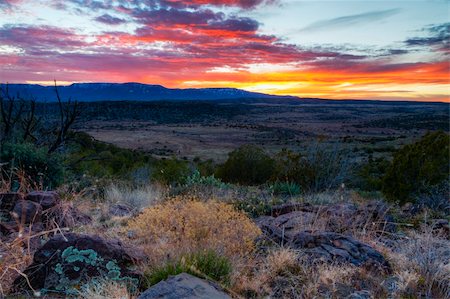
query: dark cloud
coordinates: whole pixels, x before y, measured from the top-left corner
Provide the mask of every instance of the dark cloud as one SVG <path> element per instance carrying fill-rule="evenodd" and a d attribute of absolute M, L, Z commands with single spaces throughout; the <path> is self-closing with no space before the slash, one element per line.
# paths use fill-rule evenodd
<path fill-rule="evenodd" d="M 390 10 L 374 11 L 360 14 L 345 16 L 327 20 L 320 21 L 313 23 L 306 27 L 300 30 L 304 32 L 309 31 L 313 31 L 326 30 L 345 27 L 377 21 L 381 20 L 399 13 L 402 10 L 398 9 L 388 9 Z"/>
<path fill-rule="evenodd" d="M 115 17 L 108 14 L 104 14 L 100 16 L 96 18 L 95 17 L 95 21 L 103 23 L 109 25 L 118 25 L 122 24 L 126 22 L 126 20 L 121 18 Z"/>
<path fill-rule="evenodd" d="M 445 23 L 443 24 L 427 26 L 424 30 L 428 33 L 428 37 L 418 37 L 407 39 L 405 42 L 406 45 L 411 46 L 417 46 L 436 47 L 440 50 L 447 52 L 450 52 L 450 23 Z"/>

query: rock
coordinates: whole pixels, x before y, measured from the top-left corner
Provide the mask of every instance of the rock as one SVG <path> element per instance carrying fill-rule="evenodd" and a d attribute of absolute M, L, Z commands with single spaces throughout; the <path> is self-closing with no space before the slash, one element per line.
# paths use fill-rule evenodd
<path fill-rule="evenodd" d="M 186 273 L 183 273 L 178 275 L 169 277 L 166 281 L 162 281 L 148 289 L 137 298 L 140 299 L 213 299 L 232 299 L 229 295 L 224 292 L 217 286 L 211 282 L 206 281 Z"/>
<path fill-rule="evenodd" d="M 7 193 L 0 193 L 0 210 L 7 211 L 12 211 L 17 202 L 24 199 L 22 195 L 19 193 L 14 192 L 11 192 Z"/>
<path fill-rule="evenodd" d="M 272 222 L 271 225 L 275 226 L 282 230 L 286 236 L 301 230 L 306 230 L 315 228 L 340 233 L 350 232 L 354 229 L 363 227 L 366 229 L 370 229 L 380 234 L 384 232 L 388 232 L 392 233 L 396 231 L 396 226 L 393 219 L 388 213 L 388 207 L 382 202 L 373 201 L 364 205 L 358 206 L 354 204 L 345 203 L 323 206 L 300 203 L 287 204 L 274 207 L 271 214 L 271 218 L 265 218 L 264 223 Z"/>
<path fill-rule="evenodd" d="M 109 214 L 111 214 L 113 216 L 117 216 L 121 217 L 130 216 L 132 215 L 132 209 L 129 207 L 123 204 L 113 204 L 109 209 Z"/>
<path fill-rule="evenodd" d="M 387 272 L 391 271 L 390 265 L 380 253 L 371 247 L 349 236 L 333 232 L 325 231 L 320 231 L 302 230 L 297 227 L 293 229 L 288 225 L 280 225 L 278 220 L 281 216 L 275 218 L 267 216 L 258 220 L 257 223 L 266 236 L 271 240 L 281 245 L 288 246 L 295 249 L 299 249 L 310 255 L 311 257 L 323 260 L 329 262 L 337 261 L 342 262 L 349 262 L 355 265 L 360 266 L 364 265 L 371 267 L 379 268 Z M 286 215 L 296 213 L 304 213 L 302 212 L 292 212 Z"/>
<path fill-rule="evenodd" d="M 59 235 L 54 236 L 39 249 L 34 254 L 33 262 L 24 272 L 27 276 L 31 285 L 34 290 L 39 290 L 44 289 L 48 291 L 55 291 L 68 293 L 71 289 L 90 280 L 94 277 L 101 276 L 105 276 L 112 280 L 119 280 L 129 282 L 137 286 L 142 275 L 132 269 L 136 264 L 144 259 L 144 255 L 134 248 L 127 247 L 118 240 L 113 240 L 107 241 L 97 236 L 79 235 L 72 233 L 68 233 L 63 236 Z M 14 282 L 14 289 L 18 291 L 30 290 L 23 276 L 19 276 Z"/>
<path fill-rule="evenodd" d="M 22 224 L 27 224 L 40 222 L 42 213 L 42 209 L 41 205 L 32 201 L 26 200 L 21 200 L 15 203 L 17 204 L 14 207 L 13 212 L 17 218 L 17 221 Z"/>
<path fill-rule="evenodd" d="M 35 191 L 28 193 L 24 199 L 29 200 L 38 203 L 42 206 L 43 210 L 46 210 L 55 206 L 60 201 L 59 196 L 56 191 Z"/>

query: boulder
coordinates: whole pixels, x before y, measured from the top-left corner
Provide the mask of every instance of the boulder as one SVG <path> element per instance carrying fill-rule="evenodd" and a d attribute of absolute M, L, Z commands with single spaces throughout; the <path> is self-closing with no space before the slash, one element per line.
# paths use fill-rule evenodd
<path fill-rule="evenodd" d="M 58 194 L 54 191 L 35 191 L 28 193 L 25 197 L 26 200 L 29 200 L 38 203 L 42 206 L 43 210 L 46 210 L 53 207 L 57 204 L 59 203 L 60 199 Z"/>
<path fill-rule="evenodd" d="M 132 285 L 138 286 L 139 282 L 141 278 L 141 274 L 133 270 L 135 265 L 144 259 L 144 255 L 135 248 L 131 248 L 117 240 L 105 240 L 97 236 L 81 235 L 71 233 L 63 235 L 57 235 L 53 237 L 35 252 L 32 264 L 24 271 L 33 289 L 38 290 L 55 291 L 70 294 L 71 290 L 95 277 L 104 276 L 113 281 L 118 280 L 128 282 Z M 20 291 L 28 290 L 29 286 L 23 276 L 19 276 L 14 283 L 15 290 Z"/>
<path fill-rule="evenodd" d="M 162 281 L 148 289 L 137 298 L 140 299 L 212 299 L 210 298 L 219 299 L 232 299 L 229 295 L 222 291 L 218 286 L 213 283 L 196 277 L 186 273 L 183 273 L 178 275 L 169 277 L 166 281 Z"/>
<path fill-rule="evenodd" d="M 90 216 L 83 213 L 71 204 L 61 202 L 53 207 L 44 211 L 43 215 L 44 220 L 44 224 L 49 228 L 54 227 L 54 222 L 60 227 L 73 227 L 77 225 L 83 225 L 88 224 L 92 222 L 92 218 Z"/>
<path fill-rule="evenodd" d="M 13 212 L 19 223 L 23 224 L 27 224 L 40 222 L 42 214 L 42 209 L 41 205 L 35 202 L 27 200 L 19 200 L 21 201 L 17 201 L 14 207 Z"/>
<path fill-rule="evenodd" d="M 14 192 L 11 192 L 7 193 L 0 193 L 0 210 L 7 211 L 12 211 L 17 202 L 24 199 L 22 195 L 19 193 Z"/>

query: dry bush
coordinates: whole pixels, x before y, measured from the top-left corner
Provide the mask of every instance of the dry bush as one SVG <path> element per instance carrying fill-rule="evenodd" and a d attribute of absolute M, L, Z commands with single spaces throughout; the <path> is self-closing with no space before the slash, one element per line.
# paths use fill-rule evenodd
<path fill-rule="evenodd" d="M 412 232 L 408 239 L 398 244 L 395 251 L 389 254 L 390 260 L 394 267 L 396 280 L 395 285 L 395 292 L 400 296 L 417 296 L 439 298 L 450 298 L 450 241 L 433 235 L 430 229 L 426 229 L 422 232 Z"/>
<path fill-rule="evenodd" d="M 166 259 L 178 259 L 181 255 L 208 250 L 213 250 L 228 257 L 233 261 L 250 253 L 254 248 L 254 240 L 261 233 L 258 227 L 244 214 L 234 209 L 231 205 L 213 200 L 205 202 L 199 201 L 194 198 L 182 198 L 178 197 L 146 209 L 138 216 L 129 222 L 128 229 L 132 231 L 135 241 L 142 246 L 154 264 L 162 263 Z"/>
<path fill-rule="evenodd" d="M 137 211 L 154 204 L 160 202 L 164 197 L 165 190 L 160 186 L 154 184 L 150 184 L 139 187 L 133 187 L 125 185 L 116 184 L 112 184 L 105 188 L 104 193 L 104 197 L 107 202 L 114 203 L 118 203 L 123 204 Z"/>

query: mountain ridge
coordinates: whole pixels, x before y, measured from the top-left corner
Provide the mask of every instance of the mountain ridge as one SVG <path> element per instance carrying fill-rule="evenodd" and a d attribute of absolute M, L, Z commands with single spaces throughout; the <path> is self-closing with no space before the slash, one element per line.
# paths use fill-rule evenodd
<path fill-rule="evenodd" d="M 70 99 L 82 102 L 107 101 L 147 101 L 170 100 L 218 100 L 261 99 L 299 99 L 298 97 L 292 96 L 281 96 L 247 91 L 235 88 L 167 88 L 161 85 L 153 84 L 147 84 L 132 82 L 122 83 L 118 83 L 96 82 L 98 83 L 73 83 L 69 85 L 62 85 L 58 86 L 58 91 L 64 101 Z M 5 88 L 8 86 L 9 92 L 13 94 L 19 94 L 23 97 L 32 97 L 40 102 L 53 102 L 57 101 L 55 93 L 54 86 L 47 86 L 36 84 L 30 84 L 23 83 L 19 84 L 0 84 L 0 87 Z"/>

